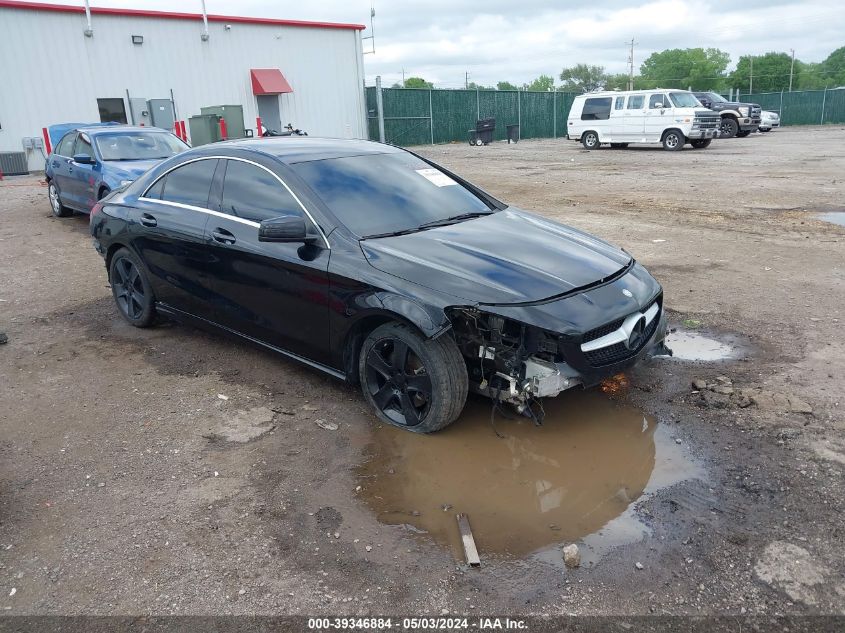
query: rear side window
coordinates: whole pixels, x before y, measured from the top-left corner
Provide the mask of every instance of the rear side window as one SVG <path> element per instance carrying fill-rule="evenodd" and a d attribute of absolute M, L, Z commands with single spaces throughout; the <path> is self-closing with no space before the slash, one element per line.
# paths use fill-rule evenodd
<path fill-rule="evenodd" d="M 227 214 L 256 222 L 285 215 L 302 215 L 302 209 L 288 190 L 272 174 L 257 166 L 240 161 L 228 160 L 225 175 L 222 198 L 222 211 Z"/>
<path fill-rule="evenodd" d="M 623 96 L 618 96 L 615 100 L 614 109 L 616 110 L 620 110 L 624 108 L 625 97 Z"/>
<path fill-rule="evenodd" d="M 207 159 L 189 163 L 173 170 L 167 175 L 163 185 L 163 190 L 160 195 L 161 200 L 194 206 L 203 208 L 207 208 L 211 185 L 218 159 Z"/>
<path fill-rule="evenodd" d="M 54 151 L 57 155 L 69 157 L 72 156 L 73 147 L 77 134 L 76 132 L 69 132 L 61 139 Z"/>
<path fill-rule="evenodd" d="M 633 95 L 629 97 L 628 102 L 627 109 L 631 110 L 636 109 L 642 109 L 644 101 L 644 95 Z"/>
<path fill-rule="evenodd" d="M 590 98 L 586 99 L 581 116 L 581 120 L 599 120 L 608 119 L 610 115 L 612 97 L 603 97 L 601 98 Z"/>

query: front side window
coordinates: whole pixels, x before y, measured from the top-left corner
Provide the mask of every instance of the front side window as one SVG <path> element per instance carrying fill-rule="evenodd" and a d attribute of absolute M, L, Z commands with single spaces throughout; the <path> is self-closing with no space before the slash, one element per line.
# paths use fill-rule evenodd
<path fill-rule="evenodd" d="M 667 107 L 666 100 L 666 96 L 662 94 L 652 94 L 649 98 L 649 109 L 656 109 L 663 108 Z"/>
<path fill-rule="evenodd" d="M 70 157 L 73 155 L 73 147 L 77 136 L 77 132 L 68 132 L 59 142 L 54 151 L 57 154 L 61 156 Z"/>
<path fill-rule="evenodd" d="M 204 208 L 207 208 L 211 185 L 218 159 L 205 159 L 192 162 L 177 168 L 166 175 L 160 196 L 161 200 Z M 154 186 L 151 191 L 157 188 Z"/>
<path fill-rule="evenodd" d="M 631 110 L 638 109 L 642 109 L 644 102 L 644 95 L 631 95 L 628 100 L 627 109 Z"/>
<path fill-rule="evenodd" d="M 356 235 L 363 237 L 398 231 L 414 230 L 427 223 L 442 221 L 464 214 L 486 214 L 494 211 L 486 202 L 472 191 L 432 165 L 407 152 L 389 153 L 309 161 L 292 164 L 292 168 L 323 201 L 338 220 Z"/>
<path fill-rule="evenodd" d="M 72 156 L 83 154 L 93 158 L 93 150 L 90 142 L 85 135 L 79 134 L 75 143 Z"/>
<path fill-rule="evenodd" d="M 616 110 L 620 110 L 624 108 L 625 97 L 623 96 L 618 96 L 617 98 L 616 96 L 614 108 Z"/>
<path fill-rule="evenodd" d="M 104 161 L 124 161 L 165 159 L 188 149 L 188 145 L 173 135 L 165 132 L 134 132 L 129 134 L 123 133 L 97 134 L 95 140 L 101 156 Z"/>
<path fill-rule="evenodd" d="M 675 107 L 691 108 L 692 107 L 700 107 L 700 104 L 693 94 L 688 92 L 673 92 L 669 95 Z"/>
<path fill-rule="evenodd" d="M 257 166 L 240 161 L 228 160 L 225 174 L 222 198 L 222 211 L 233 216 L 257 222 L 285 215 L 302 215 L 302 210 L 293 196 L 272 174 Z"/>
<path fill-rule="evenodd" d="M 590 98 L 586 99 L 584 105 L 581 116 L 581 120 L 601 120 L 608 119 L 610 114 L 612 97 L 603 97 L 601 98 Z"/>

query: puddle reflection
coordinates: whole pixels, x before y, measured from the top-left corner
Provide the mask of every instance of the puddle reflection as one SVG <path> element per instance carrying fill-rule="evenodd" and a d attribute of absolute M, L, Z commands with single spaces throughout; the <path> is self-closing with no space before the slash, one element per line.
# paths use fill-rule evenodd
<path fill-rule="evenodd" d="M 597 531 L 621 514 L 642 494 L 656 469 L 655 421 L 633 407 L 612 400 L 598 390 L 569 393 L 544 401 L 546 412 L 545 425 L 537 428 L 529 419 L 496 419 L 496 428 L 505 438 L 497 437 L 490 423 L 490 401 L 471 397 L 461 418 L 450 428 L 427 437 L 384 426 L 376 429 L 369 460 L 359 467 L 358 475 L 363 497 L 382 523 L 407 526 L 426 532 L 437 541 L 451 546 L 457 558 L 462 557 L 455 513 L 467 513 L 480 552 L 523 556 L 552 544 L 573 541 Z"/>

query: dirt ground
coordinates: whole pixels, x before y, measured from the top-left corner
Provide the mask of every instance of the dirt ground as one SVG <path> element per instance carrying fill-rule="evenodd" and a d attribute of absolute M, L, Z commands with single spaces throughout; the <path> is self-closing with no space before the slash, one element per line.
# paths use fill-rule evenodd
<path fill-rule="evenodd" d="M 90 244 L 87 217 L 54 218 L 38 177 L 7 178 L 0 183 L 0 328 L 10 340 L 0 347 L 0 609 L 6 614 L 473 614 L 845 614 L 844 488 L 845 450 L 843 403 L 845 274 L 845 228 L 815 219 L 820 212 L 845 210 L 845 128 L 788 128 L 673 154 L 646 147 L 588 152 L 565 140 L 417 148 L 504 200 L 599 235 L 627 249 L 662 282 L 673 326 L 732 342 L 740 350 L 735 359 L 714 364 L 655 359 L 635 369 L 613 395 L 617 404 L 640 408 L 696 468 L 696 474 L 624 503 L 646 532 L 571 570 L 554 560 L 559 544 L 541 556 L 494 554 L 481 549 L 482 567 L 470 569 L 458 561 L 452 548 L 404 526 L 381 521 L 364 497 L 368 484 L 360 468 L 392 444 L 378 444 L 379 427 L 355 389 L 258 349 L 176 324 L 138 331 L 120 320 L 111 298 L 102 261 Z M 580 407 L 582 395 L 564 394 L 564 405 Z M 586 448 L 601 469 L 601 444 Z M 589 552 L 589 535 L 574 540 Z M 466 432 L 462 451 L 474 451 Z M 416 460 L 422 478 L 428 461 Z"/>

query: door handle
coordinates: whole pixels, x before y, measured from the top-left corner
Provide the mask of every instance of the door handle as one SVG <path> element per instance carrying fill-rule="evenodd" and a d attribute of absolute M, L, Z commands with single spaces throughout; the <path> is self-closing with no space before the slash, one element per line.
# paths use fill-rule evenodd
<path fill-rule="evenodd" d="M 157 221 L 155 217 L 146 213 L 141 214 L 140 223 L 147 227 L 157 227 Z"/>
<path fill-rule="evenodd" d="M 236 241 L 235 236 L 230 232 L 222 228 L 218 227 L 212 231 L 212 237 L 216 242 L 224 244 L 234 244 Z"/>

